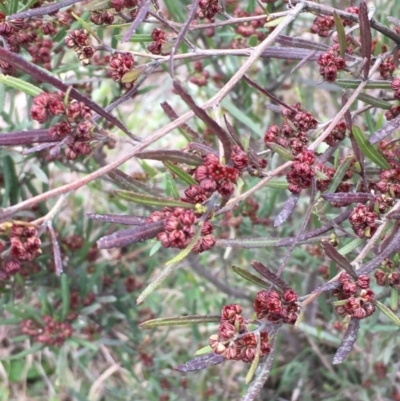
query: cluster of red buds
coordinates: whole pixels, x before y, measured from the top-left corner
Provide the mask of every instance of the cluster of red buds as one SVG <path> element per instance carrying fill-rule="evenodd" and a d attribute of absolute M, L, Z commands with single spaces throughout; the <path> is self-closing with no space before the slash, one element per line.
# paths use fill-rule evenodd
<path fill-rule="evenodd" d="M 222 8 L 221 7 L 219 3 L 219 0 L 200 0 L 198 4 L 198 9 L 196 12 L 198 18 L 201 19 L 207 19 L 211 21 L 213 21 L 216 14 L 220 12 Z"/>
<path fill-rule="evenodd" d="M 90 15 L 90 19 L 94 24 L 99 25 L 111 25 L 114 21 L 114 15 L 108 11 L 106 10 L 102 10 L 100 11 L 92 11 Z"/>
<path fill-rule="evenodd" d="M 285 148 L 290 148 L 293 155 L 298 155 L 305 150 L 308 143 L 307 132 L 317 127 L 318 122 L 316 120 L 311 114 L 301 108 L 301 104 L 297 104 L 291 109 L 284 109 L 282 113 L 284 121 L 281 128 L 276 125 L 271 125 L 266 132 L 264 136 L 264 142 L 268 147 L 268 143 L 276 143 Z"/>
<path fill-rule="evenodd" d="M 385 259 L 382 263 L 379 269 L 374 272 L 376 281 L 379 286 L 386 286 L 388 285 L 400 291 L 400 273 L 398 268 L 394 272 L 394 262 L 389 259 Z"/>
<path fill-rule="evenodd" d="M 128 9 L 133 8 L 135 9 L 131 10 L 131 14 L 135 12 L 135 16 L 131 15 L 133 19 L 136 17 L 138 11 L 137 9 L 139 5 L 139 0 L 111 0 L 111 5 L 110 3 L 111 8 L 114 8 L 116 12 L 121 12 L 126 8 Z"/>
<path fill-rule="evenodd" d="M 372 302 L 374 298 L 374 292 L 369 288 L 370 282 L 370 278 L 365 275 L 360 275 L 357 279 L 353 279 L 348 273 L 342 272 L 339 277 L 339 282 L 340 286 L 333 291 L 333 294 L 339 301 L 343 301 L 343 304 L 335 307 L 336 312 L 341 316 L 349 315 L 358 319 L 363 319 L 372 315 L 376 310 L 375 306 Z"/>
<path fill-rule="evenodd" d="M 303 189 L 310 188 L 314 177 L 315 173 L 313 166 L 315 160 L 315 156 L 313 150 L 305 150 L 296 157 L 286 177 L 289 184 L 289 190 L 293 193 L 299 193 Z"/>
<path fill-rule="evenodd" d="M 334 18 L 332 16 L 322 15 L 318 15 L 315 19 L 312 25 L 311 30 L 312 33 L 317 34 L 321 37 L 328 37 L 329 33 L 335 26 Z M 353 7 L 353 6 L 345 9 L 346 12 L 358 15 L 359 11 L 358 7 Z M 354 23 L 346 18 L 341 18 L 344 26 L 352 26 Z"/>
<path fill-rule="evenodd" d="M 336 125 L 332 131 L 326 138 L 324 141 L 326 143 L 330 146 L 333 147 L 335 146 L 345 138 L 347 127 L 346 123 L 343 120 Z"/>
<path fill-rule="evenodd" d="M 28 51 L 32 57 L 32 61 L 34 64 L 43 65 L 43 67 L 49 70 L 51 69 L 51 60 L 52 58 L 51 51 L 53 43 L 50 39 L 46 38 L 40 39 L 38 38 L 30 47 L 29 45 Z"/>
<path fill-rule="evenodd" d="M 163 52 L 163 47 L 167 40 L 167 37 L 166 32 L 158 28 L 155 28 L 152 33 L 151 35 L 153 42 L 150 43 L 147 49 L 148 49 L 150 53 L 158 55 L 163 54 L 161 55 L 169 54 L 164 51 Z"/>
<path fill-rule="evenodd" d="M 134 292 L 136 290 L 141 288 L 142 286 L 142 284 L 135 279 L 135 277 L 131 275 L 132 276 L 127 277 L 124 284 L 125 286 L 125 288 L 128 293 Z"/>
<path fill-rule="evenodd" d="M 0 228 L 0 234 L 6 236 L 6 240 L 0 240 L 0 253 L 4 251 L 8 246 L 7 255 L 4 260 L 0 259 L 0 280 L 8 280 L 12 276 L 18 273 L 21 269 L 21 262 L 31 262 L 39 256 L 41 252 L 40 248 L 41 242 L 37 235 L 37 230 L 32 226 L 25 224 L 19 224 L 14 222 L 8 227 Z"/>
<path fill-rule="evenodd" d="M 21 327 L 22 333 L 30 336 L 34 341 L 38 342 L 43 343 L 49 346 L 61 346 L 64 344 L 65 340 L 72 336 L 73 332 L 73 328 L 69 323 L 63 322 L 56 322 L 51 316 L 47 315 L 42 318 L 44 324 L 41 324 L 36 321 L 32 319 L 23 320 L 21 323 Z"/>
<path fill-rule="evenodd" d="M 201 62 L 197 61 L 194 64 L 195 75 L 191 75 L 189 79 L 190 82 L 200 87 L 207 85 L 208 81 L 210 75 L 208 71 L 204 70 L 202 65 Z"/>
<path fill-rule="evenodd" d="M 131 53 L 117 53 L 112 56 L 109 61 L 109 67 L 111 71 L 111 75 L 112 79 L 116 82 L 120 82 L 125 74 L 133 69 L 134 65 L 134 59 Z M 129 88 L 134 84 L 131 82 L 129 83 L 124 83 L 125 87 Z"/>
<path fill-rule="evenodd" d="M 321 54 L 318 58 L 317 62 L 320 66 L 319 70 L 320 74 L 326 81 L 330 82 L 334 82 L 337 77 L 337 72 L 344 69 L 346 65 L 344 58 L 340 56 L 339 49 L 339 44 L 335 44 L 325 53 Z"/>
<path fill-rule="evenodd" d="M 148 223 L 160 221 L 164 221 L 164 231 L 158 234 L 157 238 L 165 248 L 174 248 L 183 249 L 188 246 L 195 234 L 195 230 L 196 216 L 193 210 L 184 209 L 179 207 L 173 208 L 163 208 L 162 211 L 156 211 L 151 214 L 148 219 Z M 210 221 L 205 221 L 201 228 L 201 236 L 192 249 L 194 253 L 200 253 L 211 249 L 215 244 L 215 238 L 212 236 L 213 226 Z"/>
<path fill-rule="evenodd" d="M 380 75 L 383 79 L 388 79 L 392 77 L 394 70 L 395 72 L 396 66 L 395 61 L 392 55 L 383 60 L 383 62 L 379 65 L 379 69 Z"/>
<path fill-rule="evenodd" d="M 321 37 L 326 37 L 329 35 L 329 31 L 333 29 L 335 27 L 335 23 L 333 18 L 332 16 L 322 15 L 318 15 L 315 19 L 311 27 L 311 32 L 315 34 L 317 34 Z"/>
<path fill-rule="evenodd" d="M 400 166 L 400 146 L 398 142 L 398 141 L 383 140 L 379 142 L 378 147 L 379 151 L 384 155 L 387 161 L 393 169 L 399 168 Z M 399 108 L 399 115 L 400 113 L 400 106 L 398 106 Z"/>
<path fill-rule="evenodd" d="M 30 112 L 32 119 L 42 123 L 47 122 L 50 116 L 62 116 L 62 121 L 51 126 L 49 130 L 49 135 L 53 138 L 61 140 L 66 144 L 65 154 L 68 159 L 73 160 L 82 155 L 89 155 L 91 152 L 90 142 L 92 138 L 92 132 L 93 124 L 90 120 L 92 116 L 92 111 L 84 103 L 73 100 L 66 105 L 63 102 L 63 93 L 51 94 L 44 92 L 34 98 L 32 107 Z"/>
<path fill-rule="evenodd" d="M 281 294 L 274 290 L 268 291 L 264 290 L 257 293 L 254 303 L 254 310 L 256 313 L 257 319 L 267 321 L 274 323 L 284 323 L 294 325 L 298 317 L 299 307 L 297 302 L 298 298 L 297 294 L 291 289 L 287 289 Z"/>
<path fill-rule="evenodd" d="M 69 33 L 65 39 L 65 44 L 68 48 L 73 49 L 76 53 L 83 66 L 89 65 L 93 56 L 94 56 L 95 50 L 92 45 L 90 40 L 90 36 L 89 32 L 85 29 L 75 29 Z"/>
<path fill-rule="evenodd" d="M 249 362 L 253 361 L 257 354 L 261 357 L 266 355 L 271 351 L 271 347 L 269 341 L 268 333 L 264 331 L 257 333 L 248 331 L 246 322 L 240 314 L 242 310 L 241 306 L 237 304 L 225 305 L 222 309 L 219 329 L 217 334 L 210 336 L 209 341 L 209 345 L 216 354 L 221 355 L 225 358 L 231 360 L 240 360 L 245 362 Z"/>
<path fill-rule="evenodd" d="M 365 237 L 369 238 L 375 233 L 377 229 L 376 220 L 379 217 L 377 213 L 369 209 L 368 206 L 362 204 L 358 204 L 352 211 L 349 217 L 349 221 L 352 226 L 353 230 L 358 237 L 363 238 Z"/>
<path fill-rule="evenodd" d="M 263 28 L 267 20 L 265 19 L 261 19 L 259 20 L 255 20 L 248 22 L 241 23 L 237 24 L 235 29 L 237 33 L 243 37 L 247 38 L 251 36 L 256 35 L 259 41 L 265 40 L 267 33 L 258 30 L 259 28 Z M 256 7 L 252 14 L 249 13 L 240 8 L 235 8 L 233 15 L 234 18 L 241 18 L 266 14 L 260 7 Z"/>
<path fill-rule="evenodd" d="M 400 100 L 400 78 L 394 78 L 391 83 L 391 88 L 394 92 L 394 97 L 396 100 Z"/>
<path fill-rule="evenodd" d="M 392 198 L 400 198 L 400 167 L 390 169 L 381 171 L 379 176 L 380 180 L 374 185 L 382 194 L 386 194 Z"/>

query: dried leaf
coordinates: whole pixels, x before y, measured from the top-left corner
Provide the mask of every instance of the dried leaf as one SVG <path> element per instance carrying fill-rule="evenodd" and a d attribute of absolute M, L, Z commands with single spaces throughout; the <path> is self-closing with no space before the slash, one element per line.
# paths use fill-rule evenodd
<path fill-rule="evenodd" d="M 352 349 L 355 343 L 357 338 L 357 334 L 360 326 L 360 320 L 353 317 L 351 319 L 347 329 L 340 346 L 336 352 L 333 359 L 333 364 L 339 364 L 343 362 Z"/>
<path fill-rule="evenodd" d="M 142 216 L 128 215 L 105 214 L 93 214 L 87 213 L 86 216 L 93 220 L 101 221 L 110 223 L 114 223 L 128 225 L 147 225 L 147 218 Z"/>
<path fill-rule="evenodd" d="M 50 137 L 48 129 L 33 129 L 35 130 L 23 131 L 6 132 L 0 134 L 0 146 L 15 146 L 31 144 L 36 143 L 56 142 L 60 140 Z"/>
<path fill-rule="evenodd" d="M 132 228 L 118 231 L 110 235 L 105 236 L 99 239 L 97 242 L 99 249 L 107 249 L 121 247 L 153 238 L 158 234 L 164 229 L 164 221 L 158 221 L 156 222 L 139 226 Z"/>
<path fill-rule="evenodd" d="M 369 139 L 370 144 L 375 144 L 390 135 L 397 129 L 400 127 L 400 116 L 398 116 L 386 123 L 386 125 L 381 128 L 372 135 Z"/>
<path fill-rule="evenodd" d="M 322 198 L 329 202 L 335 202 L 356 203 L 365 203 L 369 201 L 374 199 L 373 195 L 369 193 L 347 193 L 339 192 L 337 193 L 331 193 L 321 194 Z"/>
<path fill-rule="evenodd" d="M 140 194 L 129 191 L 121 190 L 112 191 L 121 198 L 130 201 L 137 203 L 151 206 L 172 207 L 180 207 L 188 209 L 195 209 L 196 205 L 188 203 L 170 199 L 148 195 Z"/>
<path fill-rule="evenodd" d="M 347 259 L 337 251 L 333 245 L 327 240 L 322 240 L 321 243 L 327 257 L 333 261 L 338 265 L 344 269 L 347 273 L 357 280 L 357 275 L 353 267 Z"/>
<path fill-rule="evenodd" d="M 285 291 L 285 290 L 290 289 L 290 286 L 282 279 L 260 262 L 255 260 L 251 262 L 251 266 L 260 274 L 265 278 L 272 284 Z"/>
<path fill-rule="evenodd" d="M 140 324 L 140 327 L 148 329 L 149 328 L 164 326 L 185 325 L 189 324 L 210 323 L 219 323 L 221 318 L 220 315 L 186 315 L 188 316 L 171 317 L 152 319 L 144 322 Z"/>
<path fill-rule="evenodd" d="M 284 223 L 292 213 L 299 199 L 300 195 L 301 194 L 291 194 L 287 200 L 284 204 L 281 210 L 277 216 L 274 221 L 274 227 L 277 227 Z"/>
<path fill-rule="evenodd" d="M 369 74 L 370 64 L 371 66 L 372 42 L 372 38 L 370 21 L 368 15 L 368 8 L 365 0 L 361 0 L 359 7 L 359 15 L 358 13 L 359 20 L 360 36 L 362 56 L 365 61 L 364 68 L 364 78 L 367 79 Z"/>
<path fill-rule="evenodd" d="M 188 372 L 192 371 L 201 370 L 221 363 L 225 361 L 225 358 L 220 355 L 213 353 L 208 353 L 210 354 L 203 355 L 195 358 L 184 364 L 176 366 L 177 367 L 172 368 L 177 371 L 184 372 Z"/>
<path fill-rule="evenodd" d="M 396 211 L 389 212 L 386 216 L 387 219 L 392 219 L 399 220 L 400 218 L 400 210 L 394 210 Z"/>
<path fill-rule="evenodd" d="M 198 166 L 203 164 L 203 160 L 199 157 L 193 154 L 177 150 L 151 150 L 149 151 L 145 151 L 135 154 L 135 157 L 142 159 L 158 160 L 163 162 L 167 161 L 176 163 L 180 163 L 190 165 Z"/>

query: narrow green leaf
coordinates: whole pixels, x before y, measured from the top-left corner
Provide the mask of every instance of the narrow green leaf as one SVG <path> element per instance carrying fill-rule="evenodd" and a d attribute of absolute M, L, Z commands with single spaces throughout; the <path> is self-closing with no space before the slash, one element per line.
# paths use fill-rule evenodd
<path fill-rule="evenodd" d="M 285 190 L 283 189 L 288 189 L 289 185 L 285 178 L 273 178 L 267 182 L 265 186 L 271 188 Z"/>
<path fill-rule="evenodd" d="M 294 158 L 293 154 L 283 147 L 275 143 L 270 142 L 268 143 L 267 144 L 267 148 L 268 147 L 273 151 L 277 153 L 281 156 L 286 160 L 290 161 L 294 160 L 295 156 Z"/>
<path fill-rule="evenodd" d="M 342 88 L 351 89 L 356 89 L 363 81 L 359 80 L 343 79 L 336 79 L 335 84 Z M 367 89 L 391 89 L 391 85 L 390 81 L 369 81 L 364 88 Z"/>
<path fill-rule="evenodd" d="M 249 117 L 249 116 L 245 111 L 241 110 L 235 106 L 232 102 L 227 99 L 229 98 L 225 98 L 221 103 L 222 107 L 231 115 L 235 117 L 235 119 L 239 121 L 249 128 L 252 131 L 259 136 L 263 135 L 262 134 L 262 130 L 260 126 L 255 123 L 253 119 Z"/>
<path fill-rule="evenodd" d="M 338 39 L 340 47 L 340 56 L 344 58 L 346 51 L 346 35 L 342 20 L 341 19 L 338 14 L 334 10 L 333 15 L 333 16 L 337 31 Z"/>
<path fill-rule="evenodd" d="M 250 282 L 254 284 L 264 288 L 268 288 L 271 284 L 258 277 L 254 275 L 246 270 L 236 266 L 232 266 L 233 271 L 240 276 Z"/>
<path fill-rule="evenodd" d="M 375 97 L 367 94 L 362 93 L 357 96 L 358 97 L 356 98 L 360 100 L 375 107 L 386 110 L 389 110 L 392 104 L 388 102 Z"/>
<path fill-rule="evenodd" d="M 344 246 L 340 249 L 337 251 L 343 256 L 349 253 L 362 244 L 365 240 L 365 238 L 356 238 L 351 241 L 351 242 Z"/>
<path fill-rule="evenodd" d="M 183 316 L 164 318 L 160 318 L 149 320 L 140 324 L 140 327 L 145 328 L 150 328 L 164 326 L 170 326 L 181 325 L 205 323 L 220 323 L 220 315 L 189 315 L 187 316 Z"/>
<path fill-rule="evenodd" d="M 175 198 L 173 199 L 178 200 L 180 197 L 180 195 L 176 185 L 175 180 L 174 180 L 169 172 L 168 171 L 165 175 L 165 194 L 170 197 Z"/>
<path fill-rule="evenodd" d="M 190 185 L 196 185 L 197 183 L 195 179 L 178 166 L 173 164 L 173 163 L 166 161 L 165 160 L 164 164 L 168 169 L 181 179 L 187 184 Z"/>
<path fill-rule="evenodd" d="M 353 156 L 349 156 L 344 159 L 344 160 L 340 165 L 336 171 L 333 178 L 331 183 L 327 191 L 329 193 L 334 193 L 342 181 L 350 166 L 353 160 Z"/>
<path fill-rule="evenodd" d="M 18 178 L 16 174 L 15 167 L 13 159 L 9 155 L 5 155 L 2 159 L 3 165 L 3 173 L 4 185 L 5 191 L 3 197 L 2 206 L 6 208 L 8 201 L 10 206 L 16 204 L 18 200 L 19 189 Z"/>
<path fill-rule="evenodd" d="M 255 357 L 251 364 L 250 368 L 247 374 L 245 379 L 245 383 L 248 384 L 250 383 L 256 371 L 259 364 L 260 358 L 259 353 L 260 355 L 260 348 L 259 339 L 257 343 L 257 348 Z"/>
<path fill-rule="evenodd" d="M 391 309 L 396 310 L 398 309 L 398 298 L 399 300 L 398 294 L 398 290 L 394 288 L 392 288 L 391 293 Z"/>
<path fill-rule="evenodd" d="M 386 306 L 379 301 L 375 300 L 374 303 L 382 313 L 384 313 L 395 325 L 400 327 L 400 319 Z"/>
<path fill-rule="evenodd" d="M 358 126 L 353 125 L 352 132 L 357 143 L 364 155 L 370 160 L 378 166 L 383 169 L 390 169 L 390 166 L 384 156 L 376 149 L 371 145 L 366 137 L 362 131 Z"/>
<path fill-rule="evenodd" d="M 36 96 L 43 92 L 42 90 L 34 85 L 27 82 L 18 78 L 12 76 L 0 74 L 0 82 L 6 85 L 25 93 L 28 95 L 32 96 Z"/>
<path fill-rule="evenodd" d="M 70 292 L 67 274 L 63 273 L 62 275 L 61 273 L 61 291 L 62 301 L 61 320 L 64 322 L 68 314 L 70 306 Z"/>
<path fill-rule="evenodd" d="M 175 200 L 147 195 L 135 193 L 130 191 L 121 190 L 113 191 L 116 195 L 123 199 L 137 203 L 151 206 L 172 207 L 179 207 L 191 209 L 195 209 L 196 205 L 191 204 Z"/>
<path fill-rule="evenodd" d="M 2 361 L 8 361 L 23 358 L 29 355 L 39 351 L 45 348 L 45 345 L 40 343 L 36 343 L 29 348 L 16 354 L 14 354 L 1 358 Z"/>
<path fill-rule="evenodd" d="M 153 40 L 150 34 L 135 34 L 130 37 L 129 42 L 142 43 L 148 42 L 152 42 Z M 121 38 L 125 35 L 121 34 L 120 34 L 115 36 L 118 39 L 123 39 Z"/>
<path fill-rule="evenodd" d="M 85 10 L 89 11 L 102 10 L 110 8 L 110 0 L 97 0 L 94 2 L 90 2 L 87 4 L 85 4 Z"/>
<path fill-rule="evenodd" d="M 162 243 L 159 241 L 157 241 L 152 247 L 150 250 L 149 255 L 149 257 L 151 257 L 162 247 Z"/>

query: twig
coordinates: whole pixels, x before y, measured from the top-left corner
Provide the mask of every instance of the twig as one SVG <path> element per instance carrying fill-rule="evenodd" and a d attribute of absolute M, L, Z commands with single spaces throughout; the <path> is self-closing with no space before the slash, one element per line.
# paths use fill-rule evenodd
<path fill-rule="evenodd" d="M 32 18 L 31 17 L 47 15 L 57 11 L 62 8 L 78 3 L 83 0 L 65 0 L 60 2 L 37 8 L 33 8 L 29 10 L 11 15 L 7 17 L 7 21 L 18 19 Z"/>

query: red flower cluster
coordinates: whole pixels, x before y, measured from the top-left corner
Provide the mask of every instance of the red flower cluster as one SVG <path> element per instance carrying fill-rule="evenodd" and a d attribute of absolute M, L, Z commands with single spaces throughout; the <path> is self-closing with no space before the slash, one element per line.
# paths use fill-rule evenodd
<path fill-rule="evenodd" d="M 85 29 L 76 29 L 71 31 L 65 39 L 65 43 L 67 47 L 74 50 L 82 64 L 85 66 L 90 64 L 95 51 L 91 44 L 90 40 L 90 36 L 89 32 Z"/>
<path fill-rule="evenodd" d="M 207 85 L 208 81 L 210 75 L 208 71 L 204 70 L 202 65 L 201 62 L 197 61 L 194 64 L 194 66 L 195 74 L 190 76 L 189 81 L 192 83 L 200 87 L 203 86 Z"/>
<path fill-rule="evenodd" d="M 400 273 L 398 268 L 394 272 L 394 264 L 392 260 L 386 259 L 382 263 L 380 269 L 375 270 L 375 277 L 376 281 L 379 286 L 386 286 L 388 285 L 400 291 Z"/>
<path fill-rule="evenodd" d="M 374 292 L 369 287 L 370 283 L 370 279 L 367 275 L 362 275 L 355 281 L 350 275 L 345 272 L 341 272 L 339 279 L 340 287 L 334 290 L 333 289 L 333 294 L 339 301 L 346 300 L 345 305 L 336 306 L 335 309 L 340 316 L 349 315 L 358 319 L 362 319 L 371 316 L 375 311 L 375 306 L 372 302 L 374 298 Z"/>
<path fill-rule="evenodd" d="M 298 317 L 299 307 L 297 303 L 298 295 L 292 290 L 287 288 L 282 295 L 275 290 L 268 291 L 264 290 L 258 293 L 254 302 L 254 310 L 256 313 L 257 319 L 261 320 L 262 319 L 275 323 L 281 322 L 294 325 Z"/>
<path fill-rule="evenodd" d="M 35 64 L 43 65 L 45 69 L 51 70 L 51 57 L 52 59 L 51 51 L 53 44 L 51 40 L 47 38 L 37 39 L 30 47 L 29 45 L 28 51 L 32 58 L 32 62 Z"/>
<path fill-rule="evenodd" d="M 51 316 L 47 315 L 43 317 L 44 326 L 40 324 L 36 321 L 31 319 L 25 320 L 21 322 L 21 327 L 22 333 L 31 336 L 34 340 L 38 342 L 43 343 L 49 346 L 62 346 L 67 338 L 71 337 L 73 333 L 73 327 L 68 323 L 55 322 Z"/>
<path fill-rule="evenodd" d="M 267 146 L 269 142 L 273 142 L 285 148 L 290 148 L 293 155 L 298 155 L 304 150 L 305 150 L 308 143 L 307 131 L 316 128 L 318 123 L 312 115 L 302 109 L 300 104 L 296 104 L 292 110 L 288 109 L 283 110 L 282 114 L 285 120 L 284 121 L 281 128 L 276 125 L 271 125 L 266 132 L 264 136 L 264 142 Z"/>
<path fill-rule="evenodd" d="M 198 18 L 201 19 L 208 19 L 212 22 L 215 16 L 215 15 L 221 11 L 221 7 L 219 3 L 219 0 L 200 0 L 198 4 L 198 9 L 196 13 Z"/>
<path fill-rule="evenodd" d="M 380 173 L 380 181 L 374 185 L 382 194 L 387 194 L 393 198 L 400 198 L 400 168 L 392 168 L 394 169 L 384 170 Z"/>
<path fill-rule="evenodd" d="M 266 32 L 258 31 L 259 28 L 263 28 L 267 21 L 266 19 L 262 19 L 258 20 L 255 20 L 248 22 L 241 23 L 237 24 L 235 29 L 237 33 L 243 37 L 247 38 L 253 35 L 256 35 L 259 41 L 264 40 L 266 36 Z M 261 9 L 262 8 L 257 7 L 252 14 L 250 14 L 240 8 L 235 8 L 233 15 L 234 18 L 242 18 L 252 16 L 262 15 L 266 13 Z"/>
<path fill-rule="evenodd" d="M 319 56 L 317 62 L 320 66 L 319 70 L 320 74 L 326 81 L 330 82 L 334 82 L 337 77 L 337 71 L 344 69 L 346 65 L 344 58 L 339 55 L 339 45 L 335 44 L 325 53 Z"/>
<path fill-rule="evenodd" d="M 30 262 L 40 255 L 41 251 L 40 249 L 41 243 L 40 239 L 38 238 L 36 229 L 32 226 L 13 223 L 10 228 L 0 229 L 0 234 L 9 238 L 0 241 L 0 253 L 8 247 L 9 247 L 9 255 L 3 261 L 0 257 L 0 280 L 8 280 L 13 275 L 17 274 L 21 269 L 21 262 Z"/>
<path fill-rule="evenodd" d="M 114 21 L 114 15 L 109 12 L 110 11 L 104 10 L 100 10 L 102 11 L 92 11 L 90 17 L 91 22 L 92 22 L 97 25 L 111 25 Z"/>
<path fill-rule="evenodd" d="M 234 167 L 225 166 L 220 163 L 218 157 L 213 154 L 208 154 L 204 159 L 204 164 L 195 168 L 194 177 L 199 184 L 199 185 L 209 197 L 213 192 L 218 191 L 223 196 L 229 196 L 233 194 L 234 190 L 234 185 L 239 175 L 239 170 Z"/>
<path fill-rule="evenodd" d="M 111 0 L 111 7 L 115 9 L 115 11 L 120 12 L 125 8 L 131 8 L 138 7 L 139 0 Z"/>
<path fill-rule="evenodd" d="M 349 220 L 353 228 L 353 230 L 358 237 L 363 238 L 365 237 L 370 238 L 374 234 L 377 229 L 376 225 L 375 220 L 379 217 L 377 213 L 369 210 L 367 206 L 362 204 L 358 204 L 352 211 L 350 215 Z"/>
<path fill-rule="evenodd" d="M 148 219 L 148 223 L 152 223 L 158 221 L 164 221 L 164 231 L 158 234 L 157 238 L 165 248 L 174 248 L 183 249 L 187 247 L 195 234 L 195 230 L 196 216 L 193 210 L 184 209 L 179 207 L 173 208 L 163 208 L 162 211 L 156 211 L 151 214 Z M 215 245 L 215 240 L 212 235 L 213 227 L 212 222 L 206 221 L 201 228 L 201 236 L 192 249 L 194 253 L 200 253 L 210 249 Z"/>
<path fill-rule="evenodd" d="M 326 37 L 329 35 L 329 31 L 333 29 L 335 25 L 334 20 L 332 16 L 320 15 L 318 15 L 315 19 L 312 26 L 311 27 L 311 32 L 315 34 L 317 34 L 321 37 Z"/>
<path fill-rule="evenodd" d="M 313 166 L 315 158 L 313 150 L 304 150 L 303 152 L 296 156 L 295 160 L 291 166 L 291 168 L 286 177 L 289 184 L 289 190 L 293 193 L 299 193 L 303 189 L 311 187 L 312 180 L 315 175 L 315 172 Z"/>
<path fill-rule="evenodd" d="M 165 32 L 159 28 L 155 28 L 152 33 L 151 36 L 153 40 L 154 41 L 150 43 L 148 47 L 149 52 L 157 55 L 162 54 L 164 55 L 169 53 L 164 53 L 162 48 L 164 44 L 165 44 L 167 40 L 167 36 Z"/>
<path fill-rule="evenodd" d="M 271 350 L 267 332 L 255 333 L 248 331 L 246 323 L 241 315 L 242 309 L 238 304 L 231 304 L 223 307 L 221 313 L 220 326 L 217 333 L 209 337 L 209 344 L 215 353 L 231 360 L 241 360 L 245 362 L 250 362 L 254 360 L 258 348 L 260 357 L 268 354 Z"/>
<path fill-rule="evenodd" d="M 340 121 L 335 127 L 332 131 L 326 138 L 324 141 L 326 143 L 330 146 L 333 147 L 335 146 L 345 138 L 347 127 L 346 123 L 344 121 Z"/>
<path fill-rule="evenodd" d="M 89 120 L 92 116 L 92 111 L 84 103 L 73 100 L 68 104 L 64 106 L 62 93 L 54 94 L 42 93 L 34 98 L 32 107 L 30 113 L 33 120 L 43 123 L 48 121 L 49 116 L 62 116 L 63 120 L 50 127 L 49 131 L 49 135 L 56 139 L 64 140 L 66 146 L 65 153 L 68 159 L 72 160 L 76 159 L 79 155 L 87 155 L 91 153 L 91 149 L 89 142 L 92 138 L 92 131 L 93 123 Z"/>
<path fill-rule="evenodd" d="M 387 79 L 391 77 L 396 68 L 396 65 L 394 61 L 393 56 L 389 56 L 379 65 L 379 69 L 380 75 L 383 79 Z"/>
<path fill-rule="evenodd" d="M 130 71 L 131 71 L 134 66 L 134 59 L 131 53 L 116 53 L 111 57 L 109 62 L 109 66 L 111 70 L 111 75 L 112 79 L 116 82 L 120 82 L 125 74 Z M 126 83 L 125 86 L 128 87 L 132 86 L 133 83 Z"/>

